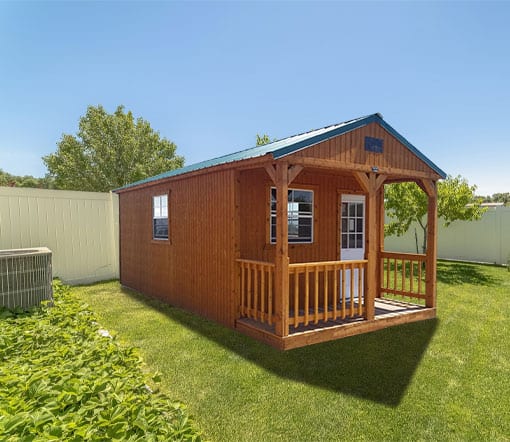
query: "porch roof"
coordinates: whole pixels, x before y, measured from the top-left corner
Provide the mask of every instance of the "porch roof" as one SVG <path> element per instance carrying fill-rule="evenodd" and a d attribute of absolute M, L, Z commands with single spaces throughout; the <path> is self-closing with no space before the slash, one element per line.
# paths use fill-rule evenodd
<path fill-rule="evenodd" d="M 367 116 L 361 117 L 307 132 L 295 135 L 260 146 L 253 147 L 215 158 L 197 163 L 173 170 L 129 184 L 114 190 L 118 191 L 166 178 L 172 177 L 215 166 L 263 156 L 271 153 L 274 159 L 278 159 L 314 145 L 334 137 L 362 127 L 374 122 L 376 122 L 397 139 L 408 149 L 428 165 L 433 170 L 443 178 L 445 178 L 447 174 L 436 165 L 386 122 L 380 113 L 376 113 Z"/>

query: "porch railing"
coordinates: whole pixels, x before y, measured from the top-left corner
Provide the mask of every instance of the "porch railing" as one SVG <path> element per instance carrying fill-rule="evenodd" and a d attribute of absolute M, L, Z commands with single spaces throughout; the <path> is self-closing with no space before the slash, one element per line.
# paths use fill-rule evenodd
<path fill-rule="evenodd" d="M 382 297 L 385 294 L 426 300 L 426 270 L 425 265 L 426 259 L 426 255 L 420 254 L 398 253 L 390 252 L 381 252 L 381 284 L 380 293 Z"/>
<path fill-rule="evenodd" d="M 301 325 L 307 326 L 311 323 L 316 324 L 320 321 L 336 320 L 365 315 L 364 296 L 364 284 L 367 260 L 356 260 L 354 261 L 337 261 L 302 263 L 289 264 L 289 301 L 288 324 L 296 328 Z M 275 263 L 243 259 L 237 259 L 240 266 L 240 317 L 249 318 L 272 325 L 276 322 L 274 295 L 274 281 Z"/>
<path fill-rule="evenodd" d="M 296 328 L 301 325 L 306 326 L 310 323 L 316 324 L 320 321 L 343 319 L 349 317 L 360 316 L 364 314 L 364 276 L 367 260 L 357 260 L 355 261 L 337 261 L 289 264 L 289 324 Z"/>
<path fill-rule="evenodd" d="M 251 318 L 264 323 L 271 325 L 275 322 L 274 309 L 274 272 L 275 264 L 266 262 L 242 259 L 236 260 L 240 265 L 240 295 L 241 299 L 240 304 L 240 316 Z"/>

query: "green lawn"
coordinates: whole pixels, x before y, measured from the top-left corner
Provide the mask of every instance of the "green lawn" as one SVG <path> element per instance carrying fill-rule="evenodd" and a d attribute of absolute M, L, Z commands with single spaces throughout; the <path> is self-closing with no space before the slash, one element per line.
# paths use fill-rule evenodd
<path fill-rule="evenodd" d="M 103 326 L 117 333 L 120 340 L 138 347 L 149 368 L 162 372 L 162 387 L 170 397 L 183 401 L 206 436 L 214 441 L 234 441 L 393 440 L 510 440 L 510 272 L 500 267 L 441 262 L 438 266 L 438 319 L 395 327 L 372 333 L 285 352 L 280 352 L 233 331 L 184 311 L 120 288 L 117 281 L 75 288 L 75 293 L 97 313 Z"/>

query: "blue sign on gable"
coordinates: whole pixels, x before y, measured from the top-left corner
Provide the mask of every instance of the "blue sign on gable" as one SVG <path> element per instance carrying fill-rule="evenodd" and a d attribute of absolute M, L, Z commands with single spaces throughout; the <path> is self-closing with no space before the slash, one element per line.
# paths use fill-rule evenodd
<path fill-rule="evenodd" d="M 383 153 L 383 139 L 380 139 L 366 136 L 365 139 L 365 147 L 364 145 L 365 151 L 367 151 L 377 153 Z"/>

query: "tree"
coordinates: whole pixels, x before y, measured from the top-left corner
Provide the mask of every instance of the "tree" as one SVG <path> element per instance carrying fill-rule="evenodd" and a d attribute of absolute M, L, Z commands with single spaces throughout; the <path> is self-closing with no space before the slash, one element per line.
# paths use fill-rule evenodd
<path fill-rule="evenodd" d="M 256 146 L 260 146 L 271 143 L 270 137 L 266 134 L 261 135 L 257 134 L 256 137 Z M 275 141 L 277 140 L 272 140 Z"/>
<path fill-rule="evenodd" d="M 57 144 L 57 151 L 43 158 L 51 177 L 54 177 L 56 186 L 62 189 L 97 191 L 107 191 L 170 170 L 181 167 L 184 162 L 183 157 L 175 155 L 176 145 L 153 130 L 148 122 L 140 118 L 135 120 L 130 110 L 126 114 L 122 105 L 112 114 L 107 113 L 100 104 L 98 107 L 89 106 L 84 116 L 80 118 L 77 136 L 64 134 Z"/>
<path fill-rule="evenodd" d="M 13 175 L 0 169 L 0 186 L 15 187 L 40 188 L 53 189 L 55 186 L 52 178 L 47 176 L 42 178 L 37 178 L 30 175 L 21 176 Z"/>
<path fill-rule="evenodd" d="M 423 236 L 422 241 L 422 252 L 426 253 L 427 223 L 426 219 L 428 204 L 428 197 L 417 184 L 410 182 L 387 185 L 385 189 L 385 204 L 386 212 L 392 221 L 385 226 L 385 234 L 401 236 L 409 230 L 411 223 L 416 222 L 421 228 Z M 469 186 L 468 181 L 460 176 L 454 177 L 448 176 L 445 180 L 438 182 L 437 188 L 438 194 L 438 218 L 442 218 L 446 227 L 456 220 L 479 220 L 486 209 L 481 207 L 481 199 L 475 196 L 476 186 Z M 416 232 L 416 248 L 418 254 L 418 240 Z"/>
<path fill-rule="evenodd" d="M 495 202 L 502 202 L 506 205 L 509 205 L 510 203 L 510 193 L 508 192 L 504 192 L 506 193 L 496 193 L 492 195 L 492 201 Z"/>
<path fill-rule="evenodd" d="M 510 205 L 510 195 L 509 191 L 504 193 L 495 193 L 491 196 L 487 196 L 481 197 L 479 198 L 482 198 L 483 202 L 494 203 L 501 202 L 505 204 L 503 205 Z"/>

